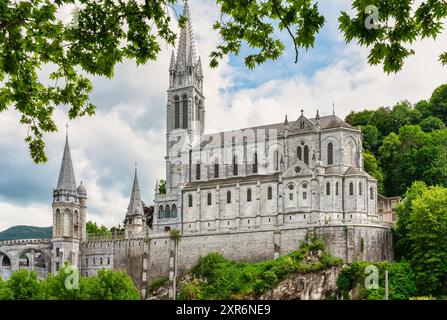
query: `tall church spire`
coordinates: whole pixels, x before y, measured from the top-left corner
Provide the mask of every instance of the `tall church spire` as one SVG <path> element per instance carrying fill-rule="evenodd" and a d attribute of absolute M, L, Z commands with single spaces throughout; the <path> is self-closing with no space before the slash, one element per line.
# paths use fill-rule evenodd
<path fill-rule="evenodd" d="M 188 2 L 189 1 L 185 0 L 183 14 L 187 19 L 186 25 L 181 29 L 177 57 L 177 66 L 196 66 L 197 60 L 195 49 L 195 43 L 194 43 L 192 26 L 190 12 Z"/>
<path fill-rule="evenodd" d="M 64 150 L 57 186 L 57 190 L 65 190 L 76 191 L 76 184 L 71 156 L 68 139 L 68 131 L 66 135 L 66 140 Z"/>
<path fill-rule="evenodd" d="M 137 172 L 137 168 L 135 168 L 135 172 L 133 185 L 131 194 L 130 201 L 127 211 L 126 216 L 127 217 L 138 215 L 143 215 L 143 209 L 140 190 L 138 181 Z"/>

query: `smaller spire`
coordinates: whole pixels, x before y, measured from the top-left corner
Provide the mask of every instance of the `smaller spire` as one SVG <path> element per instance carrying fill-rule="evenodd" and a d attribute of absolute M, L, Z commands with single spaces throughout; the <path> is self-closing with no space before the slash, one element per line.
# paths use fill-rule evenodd
<path fill-rule="evenodd" d="M 317 108 L 316 116 L 316 120 L 320 120 L 319 111 Z"/>
<path fill-rule="evenodd" d="M 141 196 L 138 180 L 137 174 L 136 161 L 135 164 L 135 172 L 133 185 L 129 204 L 128 209 L 126 215 L 126 217 L 130 216 L 139 215 L 143 215 L 143 210 Z"/>
<path fill-rule="evenodd" d="M 335 104 L 333 101 L 332 105 L 333 109 L 333 115 L 335 118 Z"/>
<path fill-rule="evenodd" d="M 284 125 L 287 126 L 289 125 L 288 118 L 287 119 L 287 115 L 286 113 L 285 118 Z"/>
<path fill-rule="evenodd" d="M 169 66 L 170 71 L 175 70 L 175 54 L 173 49 L 172 52 L 170 62 L 170 68 Z"/>

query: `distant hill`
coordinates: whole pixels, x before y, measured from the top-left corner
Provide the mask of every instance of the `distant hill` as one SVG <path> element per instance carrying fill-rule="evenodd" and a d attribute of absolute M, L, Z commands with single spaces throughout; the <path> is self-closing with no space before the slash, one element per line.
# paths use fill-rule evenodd
<path fill-rule="evenodd" d="M 29 239 L 33 239 L 52 238 L 52 227 L 46 227 L 24 226 L 15 226 L 1 232 L 0 233 L 0 240 L 6 240 Z"/>

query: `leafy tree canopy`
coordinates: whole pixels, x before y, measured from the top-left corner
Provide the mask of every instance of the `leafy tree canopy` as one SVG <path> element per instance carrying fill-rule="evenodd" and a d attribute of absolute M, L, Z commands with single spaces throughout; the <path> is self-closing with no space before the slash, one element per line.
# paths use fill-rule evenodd
<path fill-rule="evenodd" d="M 112 77 L 115 65 L 127 58 L 141 64 L 157 59 L 162 43 L 174 45 L 176 36 L 171 27 L 173 6 L 183 1 L 177 0 L 146 0 L 142 2 L 117 0 L 78 0 L 74 22 L 66 26 L 57 16 L 63 6 L 75 4 L 74 0 L 27 0 L 20 1 L 0 0 L 0 113 L 12 107 L 21 115 L 20 123 L 28 126 L 28 134 L 25 139 L 29 146 L 31 158 L 37 163 L 46 161 L 44 133 L 58 131 L 52 115 L 56 107 L 68 106 L 69 119 L 95 114 L 95 106 L 88 100 L 93 88 L 88 76 L 95 75 Z M 317 0 L 265 0 L 215 0 L 221 11 L 221 18 L 211 27 L 218 31 L 222 41 L 210 54 L 210 65 L 215 68 L 224 56 L 230 54 L 239 54 L 243 43 L 254 50 L 244 57 L 245 65 L 251 69 L 268 60 L 276 59 L 285 51 L 285 46 L 278 33 L 286 33 L 292 40 L 297 62 L 299 50 L 312 48 L 315 44 L 316 36 L 323 26 L 326 19 L 320 12 Z M 410 45 L 417 40 L 430 37 L 436 38 L 442 30 L 442 21 L 447 15 L 447 4 L 443 1 L 426 1 L 417 6 L 410 0 L 391 1 L 369 0 L 352 0 L 353 16 L 341 11 L 339 19 L 339 27 L 347 43 L 356 40 L 359 45 L 371 48 L 368 60 L 371 65 L 382 64 L 385 72 L 396 72 L 401 69 L 406 58 L 414 53 Z M 52 69 L 48 79 L 42 79 L 41 69 L 47 65 Z M 435 98 L 433 102 L 445 116 L 445 105 L 437 104 Z M 442 53 L 439 58 L 443 64 L 447 63 L 447 53 Z M 185 25 L 186 17 L 179 16 L 179 26 Z"/>
<path fill-rule="evenodd" d="M 87 234 L 106 235 L 111 235 L 112 233 L 107 227 L 103 225 L 99 226 L 95 223 L 97 222 L 90 221 L 87 221 L 86 226 Z"/>

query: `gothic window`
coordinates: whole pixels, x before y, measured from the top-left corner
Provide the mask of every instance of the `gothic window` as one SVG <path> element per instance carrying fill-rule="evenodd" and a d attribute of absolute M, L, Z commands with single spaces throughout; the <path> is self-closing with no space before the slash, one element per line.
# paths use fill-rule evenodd
<path fill-rule="evenodd" d="M 169 219 L 170 217 L 171 219 L 171 210 L 169 205 L 166 205 L 165 210 L 165 218 Z"/>
<path fill-rule="evenodd" d="M 109 266 L 111 262 L 110 257 L 107 257 L 107 263 Z"/>
<path fill-rule="evenodd" d="M 191 207 L 193 206 L 193 202 L 192 195 L 188 195 L 188 206 Z"/>
<path fill-rule="evenodd" d="M 252 194 L 251 189 L 248 189 L 247 192 L 247 202 L 251 202 L 252 198 Z"/>
<path fill-rule="evenodd" d="M 328 165 L 332 165 L 333 163 L 333 145 L 332 143 L 328 143 L 327 150 L 327 157 Z"/>
<path fill-rule="evenodd" d="M 363 187 L 362 189 L 362 183 L 359 183 L 359 191 L 358 191 L 360 196 L 361 194 L 362 196 L 362 191 Z"/>
<path fill-rule="evenodd" d="M 297 157 L 301 162 L 302 158 L 302 150 L 301 146 L 298 146 L 297 149 Z"/>
<path fill-rule="evenodd" d="M 231 203 L 231 191 L 227 191 L 227 203 Z"/>
<path fill-rule="evenodd" d="M 277 171 L 279 170 L 279 154 L 278 150 L 275 150 L 274 153 L 274 170 Z"/>
<path fill-rule="evenodd" d="M 65 209 L 64 213 L 64 217 L 63 228 L 64 228 L 63 232 L 63 236 L 71 236 L 71 232 L 72 218 L 69 209 Z"/>
<path fill-rule="evenodd" d="M 61 226 L 62 228 L 61 219 L 61 214 L 60 209 L 56 209 L 56 235 L 61 235 Z"/>
<path fill-rule="evenodd" d="M 302 196 L 303 194 L 303 200 L 306 200 L 307 198 L 307 192 L 303 192 Z"/>
<path fill-rule="evenodd" d="M 158 218 L 160 219 L 164 219 L 165 215 L 164 214 L 164 207 L 162 206 L 159 207 Z"/>
<path fill-rule="evenodd" d="M 181 128 L 180 127 L 180 101 L 178 96 L 176 96 L 175 99 L 175 116 L 174 114 L 175 120 L 175 129 Z"/>
<path fill-rule="evenodd" d="M 212 204 L 212 197 L 211 193 L 208 193 L 207 196 L 207 204 L 210 205 Z"/>
<path fill-rule="evenodd" d="M 86 258 L 85 261 L 85 265 L 88 266 L 88 258 Z"/>
<path fill-rule="evenodd" d="M 330 182 L 326 183 L 326 195 L 330 195 L 330 183 L 328 183 Z"/>
<path fill-rule="evenodd" d="M 374 196 L 373 187 L 370 187 L 370 199 L 373 200 L 374 198 Z"/>
<path fill-rule="evenodd" d="M 185 95 L 183 95 L 182 108 L 182 127 L 183 129 L 187 129 L 188 127 L 188 105 L 187 96 Z"/>
<path fill-rule="evenodd" d="M 219 178 L 219 164 L 217 159 L 214 165 L 214 178 Z"/>
<path fill-rule="evenodd" d="M 289 200 L 292 201 L 293 199 L 293 193 L 289 193 Z"/>
<path fill-rule="evenodd" d="M 100 261 L 100 265 L 103 265 L 103 258 L 101 256 Z"/>
<path fill-rule="evenodd" d="M 270 200 L 272 199 L 272 187 L 268 187 L 267 192 L 267 199 Z"/>
<path fill-rule="evenodd" d="M 196 166 L 196 180 L 200 180 L 201 176 L 201 167 L 200 163 L 197 163 Z"/>
<path fill-rule="evenodd" d="M 309 163 L 309 148 L 306 144 L 306 146 L 304 146 L 304 163 L 308 165 Z"/>
<path fill-rule="evenodd" d="M 350 196 L 354 195 L 354 189 L 352 181 L 349 185 L 349 195 L 352 195 Z"/>
<path fill-rule="evenodd" d="M 258 173 L 258 162 L 257 153 L 254 153 L 254 160 L 253 169 L 253 173 Z"/>
<path fill-rule="evenodd" d="M 173 204 L 171 208 L 171 218 L 177 218 L 177 209 L 175 204 Z"/>
<path fill-rule="evenodd" d="M 93 258 L 93 265 L 96 265 L 96 258 Z"/>
<path fill-rule="evenodd" d="M 238 175 L 238 169 L 237 158 L 235 155 L 233 158 L 233 175 L 236 176 Z"/>
<path fill-rule="evenodd" d="M 336 182 L 335 187 L 335 195 L 338 196 L 339 194 L 339 186 L 338 182 Z"/>

